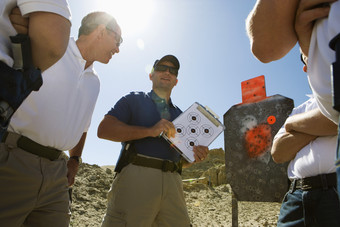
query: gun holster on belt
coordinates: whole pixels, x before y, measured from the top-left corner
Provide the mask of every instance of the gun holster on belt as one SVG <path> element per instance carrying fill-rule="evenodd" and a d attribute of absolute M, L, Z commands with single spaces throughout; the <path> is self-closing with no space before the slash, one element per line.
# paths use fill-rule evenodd
<path fill-rule="evenodd" d="M 28 36 L 23 34 L 19 34 L 15 36 L 11 36 L 14 63 L 13 68 L 4 63 L 5 62 L 0 61 L 0 122 L 1 130 L 6 130 L 6 129 L 13 114 L 19 107 L 25 99 L 33 90 L 38 91 L 42 84 L 42 80 L 41 71 L 33 66 L 32 59 L 30 40 Z"/>
<path fill-rule="evenodd" d="M 182 166 L 183 162 L 182 159 L 178 162 L 176 163 L 172 161 L 138 155 L 133 142 L 129 142 L 124 145 L 120 154 L 120 156 L 117 163 L 115 168 L 115 172 L 119 173 L 122 169 L 130 163 L 134 165 L 151 168 L 158 169 L 164 172 L 178 172 L 180 175 L 182 172 Z"/>
<path fill-rule="evenodd" d="M 329 44 L 330 48 L 334 50 L 336 53 L 335 52 L 336 57 L 336 61 L 334 63 L 333 62 L 331 67 L 332 79 L 333 87 L 332 85 L 333 101 L 333 108 L 339 112 L 340 112 L 340 33 L 332 39 Z"/>
<path fill-rule="evenodd" d="M 115 167 L 115 172 L 120 173 L 122 169 L 130 163 L 132 157 L 137 155 L 134 145 L 132 142 L 126 142 L 122 148 L 118 161 Z"/>

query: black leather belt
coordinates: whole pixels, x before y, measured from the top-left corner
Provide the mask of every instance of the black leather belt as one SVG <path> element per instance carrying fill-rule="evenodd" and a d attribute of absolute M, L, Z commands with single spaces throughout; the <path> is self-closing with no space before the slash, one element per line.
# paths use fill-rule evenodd
<path fill-rule="evenodd" d="M 327 189 L 331 187 L 336 187 L 337 185 L 337 180 L 336 173 L 331 173 L 329 174 L 323 174 L 311 177 L 304 178 L 300 179 L 296 179 L 292 180 L 289 191 L 292 192 L 296 190 L 296 189 L 300 189 L 306 191 L 312 190 L 315 189 Z"/>
<path fill-rule="evenodd" d="M 57 149 L 41 145 L 26 137 L 20 135 L 16 143 L 17 147 L 18 147 L 30 153 L 41 157 L 46 158 L 52 161 L 57 160 L 62 152 L 63 151 L 57 150 Z M 1 142 L 5 143 L 7 138 L 11 134 L 16 134 L 9 132 L 5 132 Z"/>
<path fill-rule="evenodd" d="M 172 161 L 166 160 L 161 160 L 150 158 L 140 156 L 136 155 L 133 155 L 133 156 L 129 158 L 129 163 L 140 166 L 153 168 L 162 170 L 164 172 L 169 172 L 167 171 L 173 172 L 177 171 L 178 173 L 181 169 L 181 165 Z"/>

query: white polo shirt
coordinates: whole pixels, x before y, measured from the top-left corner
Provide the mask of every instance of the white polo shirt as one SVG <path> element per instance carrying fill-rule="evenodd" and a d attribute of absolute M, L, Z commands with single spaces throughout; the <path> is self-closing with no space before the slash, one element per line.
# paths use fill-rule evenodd
<path fill-rule="evenodd" d="M 11 46 L 9 36 L 13 36 L 17 34 L 11 23 L 9 19 L 9 15 L 12 9 L 17 5 L 20 9 L 23 16 L 24 16 L 30 13 L 39 11 L 56 13 L 62 16 L 71 21 L 71 14 L 68 2 L 68 0 L 1 0 L 0 3 L 0 61 L 4 61 L 7 65 L 12 66 L 13 64 L 13 60 L 11 56 Z"/>
<path fill-rule="evenodd" d="M 339 119 L 339 113 L 333 109 L 332 104 L 332 84 L 330 68 L 331 64 L 335 61 L 335 52 L 329 48 L 329 44 L 330 40 L 340 33 L 340 2 L 338 1 L 331 5 L 331 7 L 328 18 L 320 20 L 318 20 L 315 24 L 311 39 L 308 60 L 308 70 L 307 72 L 309 81 L 314 95 L 317 101 L 319 107 L 322 113 L 327 117 L 336 123 L 338 123 Z"/>
<path fill-rule="evenodd" d="M 79 141 L 83 133 L 87 131 L 90 124 L 92 115 L 99 92 L 100 86 L 100 82 L 97 74 L 94 70 L 92 65 L 84 70 L 86 61 L 82 57 L 74 39 L 71 38 L 64 56 L 59 61 L 42 73 L 43 80 L 43 84 L 38 92 L 32 92 L 15 113 L 11 120 L 8 130 L 25 136 L 42 145 L 53 147 L 60 150 L 68 150 L 73 148 Z"/>
<path fill-rule="evenodd" d="M 337 136 L 325 136 L 323 137 L 319 137 L 314 140 L 300 150 L 296 155 L 294 159 L 290 161 L 287 171 L 289 179 L 302 178 L 335 172 L 336 168 L 334 164 L 336 149 Z M 305 102 L 298 107 L 294 108 L 290 116 L 297 114 L 302 113 L 318 108 L 315 98 L 311 98 Z M 278 132 L 274 138 L 274 140 L 279 139 L 286 131 L 284 125 Z"/>

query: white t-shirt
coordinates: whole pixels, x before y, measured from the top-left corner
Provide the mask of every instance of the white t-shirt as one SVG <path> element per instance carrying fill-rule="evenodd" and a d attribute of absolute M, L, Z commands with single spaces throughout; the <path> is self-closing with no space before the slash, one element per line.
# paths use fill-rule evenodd
<path fill-rule="evenodd" d="M 290 161 L 287 171 L 288 177 L 291 179 L 298 178 L 302 178 L 335 172 L 336 168 L 334 163 L 335 163 L 337 136 L 326 136 L 322 137 L 318 137 L 300 150 L 292 161 Z M 298 107 L 294 108 L 290 116 L 297 114 L 302 113 L 318 108 L 315 98 L 311 98 L 305 102 Z M 284 126 L 278 131 L 278 132 L 274 138 L 274 140 L 278 139 L 286 132 Z"/>
<path fill-rule="evenodd" d="M 1 0 L 0 3 L 0 60 L 6 63 L 7 65 L 12 66 L 13 62 L 11 50 L 11 46 L 9 36 L 13 36 L 17 34 L 11 23 L 9 19 L 9 15 L 12 9 L 17 5 L 20 9 L 23 16 L 25 16 L 30 13 L 39 11 L 56 13 L 62 16 L 71 21 L 71 14 L 68 2 L 68 0 Z"/>
<path fill-rule="evenodd" d="M 311 39 L 308 60 L 308 71 L 307 71 L 310 84 L 315 98 L 322 113 L 327 117 L 336 123 L 338 123 L 339 119 L 339 113 L 333 109 L 332 104 L 332 84 L 330 68 L 331 64 L 335 61 L 335 52 L 329 48 L 329 44 L 330 40 L 340 33 L 340 2 L 338 1 L 331 5 L 330 13 L 327 19 L 318 20 L 315 24 Z"/>
<path fill-rule="evenodd" d="M 87 131 L 89 126 L 99 92 L 100 86 L 100 82 L 97 74 L 94 70 L 92 65 L 84 70 L 86 61 L 82 57 L 74 39 L 71 38 L 64 56 L 55 64 L 42 73 L 44 83 L 38 92 L 32 92 L 15 113 L 11 120 L 8 130 L 25 136 L 42 145 L 53 147 L 60 150 L 68 150 L 73 148 L 79 141 L 83 133 Z"/>

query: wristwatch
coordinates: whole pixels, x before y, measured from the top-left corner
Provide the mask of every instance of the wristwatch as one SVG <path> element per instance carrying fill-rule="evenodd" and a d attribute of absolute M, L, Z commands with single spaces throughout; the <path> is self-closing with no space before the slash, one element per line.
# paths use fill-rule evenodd
<path fill-rule="evenodd" d="M 82 158 L 79 156 L 71 156 L 70 159 L 74 159 L 75 160 L 80 164 L 82 163 Z"/>

